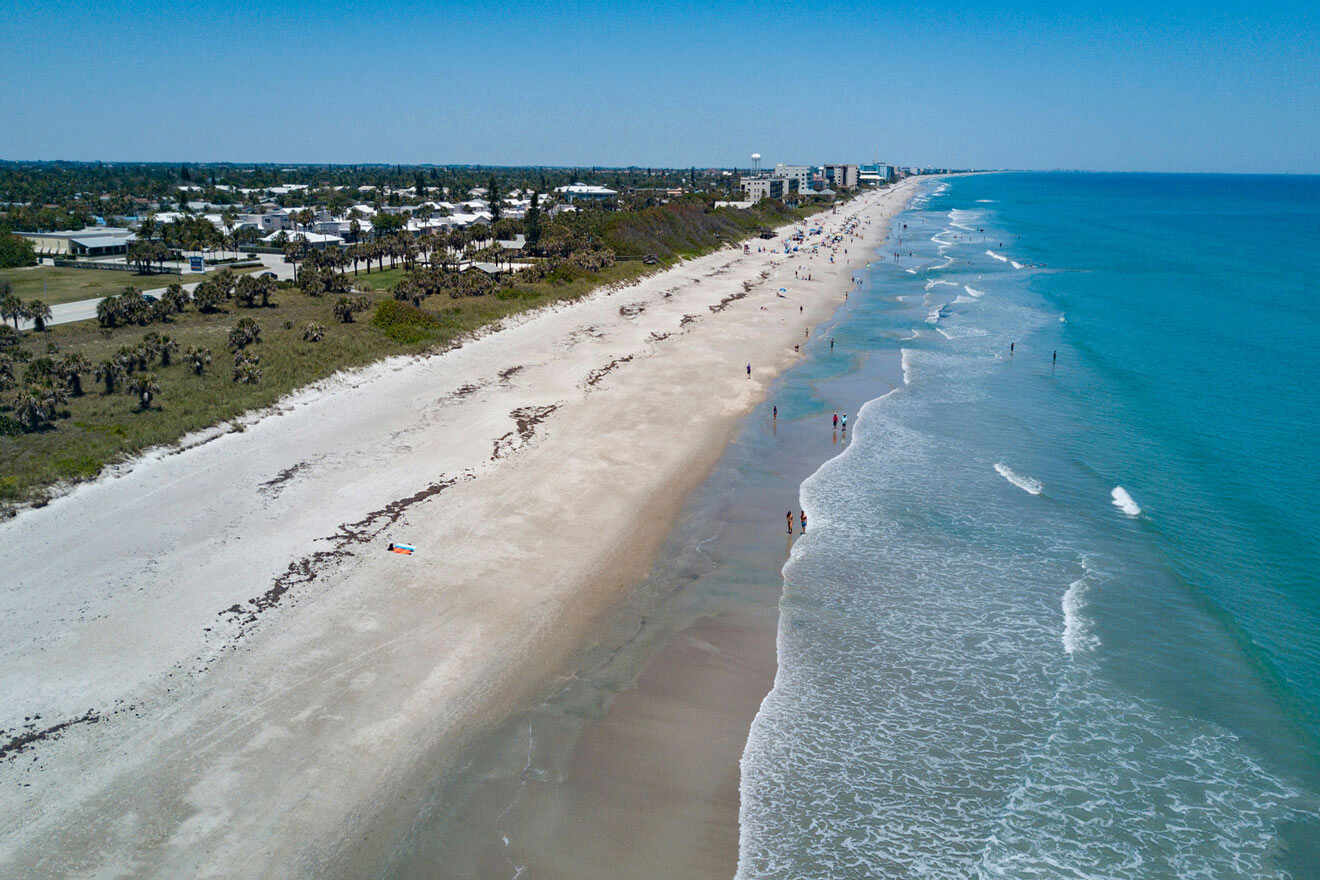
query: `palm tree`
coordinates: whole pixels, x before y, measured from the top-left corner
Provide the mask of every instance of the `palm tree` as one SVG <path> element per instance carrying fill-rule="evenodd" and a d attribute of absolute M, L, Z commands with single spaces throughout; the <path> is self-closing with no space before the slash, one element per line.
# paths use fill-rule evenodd
<path fill-rule="evenodd" d="M 0 318 L 12 320 L 16 331 L 20 320 L 25 314 L 24 306 L 20 298 L 13 294 L 10 282 L 6 281 L 0 281 Z"/>
<path fill-rule="evenodd" d="M 223 224 L 230 243 L 234 248 L 235 258 L 237 255 L 237 248 L 233 241 L 233 232 L 238 220 L 237 212 L 231 207 L 222 211 L 221 218 Z"/>
<path fill-rule="evenodd" d="M 104 383 L 105 394 L 112 394 L 115 389 L 115 385 L 125 377 L 124 367 L 118 358 L 110 358 L 96 365 L 94 372 L 95 381 Z"/>
<path fill-rule="evenodd" d="M 258 279 L 262 307 L 268 307 L 272 304 L 270 298 L 277 288 L 277 278 L 272 272 L 265 272 L 260 275 Z"/>
<path fill-rule="evenodd" d="M 185 361 L 195 374 L 201 376 L 206 366 L 212 359 L 211 351 L 207 348 L 201 348 L 194 346 L 190 346 L 185 353 Z"/>
<path fill-rule="evenodd" d="M 85 355 L 79 352 L 72 352 L 64 355 L 55 365 L 55 373 L 65 384 L 71 394 L 76 397 L 84 395 L 81 380 L 81 373 L 92 371 L 92 365 Z"/>
<path fill-rule="evenodd" d="M 153 396 L 160 393 L 160 387 L 154 374 L 149 373 L 136 376 L 131 380 L 126 388 L 126 392 L 139 395 L 140 409 L 146 411 L 150 406 Z"/>
<path fill-rule="evenodd" d="M 160 300 L 167 304 L 175 311 L 180 313 L 183 312 L 189 297 L 182 287 L 179 283 L 172 283 L 167 288 Z"/>
<path fill-rule="evenodd" d="M 33 322 L 34 328 L 37 332 L 44 332 L 46 329 L 46 322 L 51 321 L 52 313 L 51 308 L 40 300 L 32 300 L 25 304 L 25 313 L 27 318 Z"/>
<path fill-rule="evenodd" d="M 43 384 L 25 387 L 17 396 L 13 403 L 13 414 L 26 431 L 38 431 L 55 418 L 58 406 L 67 400 L 63 390 L 51 384 Z"/>
<path fill-rule="evenodd" d="M 116 327 L 122 315 L 119 297 L 114 295 L 101 298 L 96 307 L 96 317 L 101 327 L 109 329 Z"/>
<path fill-rule="evenodd" d="M 167 336 L 163 335 L 157 338 L 155 347 L 156 354 L 159 356 L 162 368 L 170 366 L 173 356 L 177 354 L 179 347 L 178 342 Z"/>
<path fill-rule="evenodd" d="M 239 277 L 235 285 L 235 296 L 242 305 L 249 308 L 255 307 L 257 298 L 261 291 L 261 284 L 258 279 L 249 274 Z"/>
<path fill-rule="evenodd" d="M 199 312 L 210 313 L 218 311 L 220 306 L 224 299 L 223 294 L 213 280 L 208 279 L 199 283 L 193 292 L 193 300 Z"/>

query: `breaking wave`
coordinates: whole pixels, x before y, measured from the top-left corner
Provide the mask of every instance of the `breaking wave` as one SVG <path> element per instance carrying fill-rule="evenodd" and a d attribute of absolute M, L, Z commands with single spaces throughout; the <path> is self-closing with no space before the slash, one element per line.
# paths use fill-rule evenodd
<path fill-rule="evenodd" d="M 1141 514 L 1142 509 L 1122 486 L 1117 486 L 1112 489 L 1111 493 L 1112 503 L 1130 517 L 1135 517 Z"/>
<path fill-rule="evenodd" d="M 996 463 L 993 468 L 1007 481 L 1018 488 L 1032 495 L 1040 495 L 1043 490 L 1043 483 L 1034 478 L 1019 474 L 1003 463 Z"/>

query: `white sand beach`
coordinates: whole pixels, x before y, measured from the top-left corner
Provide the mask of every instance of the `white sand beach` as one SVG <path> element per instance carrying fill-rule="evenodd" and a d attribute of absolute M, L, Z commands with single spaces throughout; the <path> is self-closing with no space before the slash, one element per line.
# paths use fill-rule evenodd
<path fill-rule="evenodd" d="M 793 346 L 833 311 L 919 183 L 909 180 L 817 217 L 827 236 L 851 227 L 836 252 L 783 254 L 784 237 L 710 254 L 629 286 L 522 317 L 442 355 L 394 359 L 305 388 L 269 410 L 147 456 L 0 525 L 0 745 L 11 744 L 0 760 L 0 876 L 319 876 L 331 865 L 353 864 L 364 832 L 392 816 L 409 823 L 426 788 L 420 773 L 545 689 L 590 626 L 647 568 L 688 492 L 704 478 L 742 416 L 763 399 L 770 381 L 798 357 Z M 386 551 L 391 540 L 417 547 L 412 557 Z"/>

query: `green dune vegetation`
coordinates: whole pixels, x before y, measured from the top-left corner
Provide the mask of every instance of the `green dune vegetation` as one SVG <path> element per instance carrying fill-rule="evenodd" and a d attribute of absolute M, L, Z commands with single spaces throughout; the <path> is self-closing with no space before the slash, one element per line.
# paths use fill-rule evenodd
<path fill-rule="evenodd" d="M 818 202 L 791 207 L 767 200 L 749 208 L 715 207 L 712 197 L 693 195 L 630 210 L 585 209 L 548 218 L 532 213 L 526 218 L 414 236 L 398 233 L 324 252 L 291 244 L 285 253 L 297 265 L 297 281 L 276 282 L 270 273 L 243 275 L 224 270 L 207 277 L 191 298 L 175 284 L 157 299 L 130 287 L 102 302 L 96 319 L 19 332 L 17 319 L 31 312 L 21 298 L 0 280 L 0 315 L 12 322 L 0 330 L 0 507 L 10 513 L 21 503 L 40 503 L 57 484 L 93 478 L 107 465 L 206 427 L 232 422 L 243 413 L 271 405 L 288 392 L 344 369 L 361 366 L 387 356 L 441 350 L 515 312 L 582 297 L 600 285 L 626 281 L 741 240 L 824 207 Z M 527 244 L 516 253 L 500 248 L 499 237 L 524 234 Z"/>

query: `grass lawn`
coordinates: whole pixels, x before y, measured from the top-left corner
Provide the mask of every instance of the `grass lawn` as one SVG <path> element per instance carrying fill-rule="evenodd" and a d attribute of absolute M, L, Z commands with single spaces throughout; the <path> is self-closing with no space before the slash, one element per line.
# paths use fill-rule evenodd
<path fill-rule="evenodd" d="M 128 285 L 144 290 L 162 288 L 174 283 L 192 283 L 214 275 L 215 271 L 204 274 L 198 273 L 141 275 L 133 272 L 44 266 L 0 270 L 0 278 L 11 282 L 15 294 L 24 301 L 36 299 L 51 305 L 118 294 Z M 256 270 L 250 269 L 233 270 L 240 274 Z"/>

